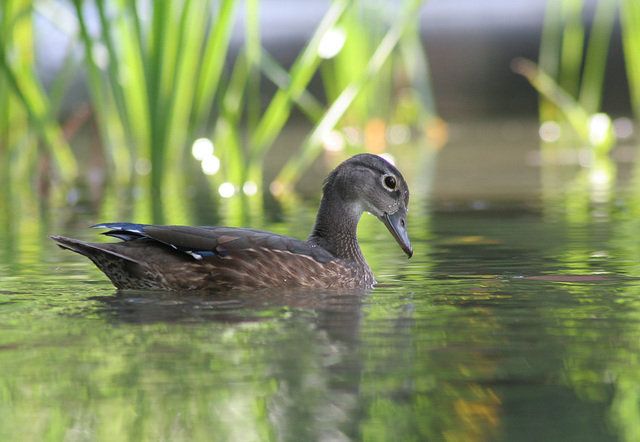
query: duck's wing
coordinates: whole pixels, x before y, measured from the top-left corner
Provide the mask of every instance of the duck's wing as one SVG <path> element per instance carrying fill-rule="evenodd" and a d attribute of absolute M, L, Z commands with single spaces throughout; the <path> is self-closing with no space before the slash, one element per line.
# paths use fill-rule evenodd
<path fill-rule="evenodd" d="M 95 228 L 109 229 L 103 234 L 127 241 L 132 241 L 144 238 L 154 240 L 187 254 L 198 260 L 208 257 L 227 257 L 235 252 L 254 251 L 284 251 L 296 254 L 308 256 L 321 263 L 329 262 L 336 259 L 332 254 L 322 248 L 294 238 L 270 232 L 252 229 L 208 226 L 204 227 L 151 225 L 127 223 L 106 223 L 93 226 Z"/>
<path fill-rule="evenodd" d="M 340 260 L 324 249 L 300 240 L 269 232 L 249 229 L 220 227 L 159 226 L 124 223 L 110 223 L 94 226 L 107 229 L 106 235 L 122 239 L 122 242 L 91 243 L 69 238 L 52 236 L 59 246 L 74 251 L 87 257 L 108 276 L 118 289 L 202 290 L 301 287 L 318 289 L 337 288 L 370 288 L 375 281 L 369 267 Z"/>

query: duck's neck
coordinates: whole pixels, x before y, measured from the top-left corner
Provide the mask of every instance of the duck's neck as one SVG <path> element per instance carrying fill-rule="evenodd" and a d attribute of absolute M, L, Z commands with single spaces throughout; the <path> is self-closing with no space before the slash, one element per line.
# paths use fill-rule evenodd
<path fill-rule="evenodd" d="M 361 207 L 357 204 L 344 201 L 337 193 L 330 188 L 325 188 L 318 212 L 313 230 L 308 240 L 309 243 L 320 246 L 337 257 L 344 260 L 366 263 L 357 239 L 357 228 L 362 212 Z"/>

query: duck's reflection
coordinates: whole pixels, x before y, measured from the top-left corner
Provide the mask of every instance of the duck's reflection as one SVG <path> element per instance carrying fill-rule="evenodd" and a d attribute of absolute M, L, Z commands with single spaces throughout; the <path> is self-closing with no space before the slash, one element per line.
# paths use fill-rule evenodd
<path fill-rule="evenodd" d="M 153 323 L 215 325 L 210 331 L 220 339 L 240 329 L 244 337 L 231 351 L 230 360 L 240 354 L 248 367 L 239 367 L 234 363 L 216 360 L 212 370 L 248 370 L 253 373 L 251 384 L 255 389 L 250 394 L 264 403 L 264 410 L 256 415 L 256 420 L 261 414 L 263 422 L 256 422 L 257 427 L 267 425 L 279 440 L 341 440 L 358 438 L 360 407 L 359 395 L 362 372 L 362 353 L 360 349 L 360 329 L 363 305 L 370 295 L 364 291 L 326 292 L 262 290 L 210 294 L 190 292 L 184 293 L 158 291 L 118 292 L 113 296 L 93 298 L 99 302 L 98 315 L 129 324 L 149 324 Z M 247 384 L 231 384 L 219 387 L 231 390 L 228 395 L 235 396 L 233 389 L 239 388 L 246 392 Z M 265 385 L 275 386 L 265 398 Z"/>

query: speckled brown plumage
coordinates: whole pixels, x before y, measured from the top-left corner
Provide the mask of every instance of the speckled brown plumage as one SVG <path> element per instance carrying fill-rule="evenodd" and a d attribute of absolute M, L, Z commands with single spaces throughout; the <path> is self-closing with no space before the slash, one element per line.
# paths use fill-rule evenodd
<path fill-rule="evenodd" d="M 220 227 L 156 226 L 126 223 L 108 223 L 93 227 L 110 229 L 104 234 L 124 240 L 116 243 L 91 243 L 58 236 L 51 236 L 61 247 L 84 255 L 106 274 L 118 289 L 210 290 L 302 287 L 317 289 L 350 288 L 370 288 L 375 282 L 374 276 L 361 251 L 356 236 L 357 225 L 363 211 L 368 211 L 381 219 L 409 257 L 412 252 L 406 229 L 406 216 L 409 193 L 406 183 L 397 169 L 381 158 L 370 154 L 360 154 L 344 162 L 329 175 L 323 188 L 323 196 L 312 233 L 307 242 L 273 233 L 250 229 Z"/>

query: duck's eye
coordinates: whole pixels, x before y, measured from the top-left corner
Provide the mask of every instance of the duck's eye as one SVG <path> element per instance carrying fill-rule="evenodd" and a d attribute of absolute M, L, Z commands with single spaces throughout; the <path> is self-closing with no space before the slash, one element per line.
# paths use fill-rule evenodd
<path fill-rule="evenodd" d="M 391 190 L 395 190 L 397 186 L 397 182 L 395 177 L 390 175 L 389 175 L 384 178 L 384 183 L 387 188 Z"/>

